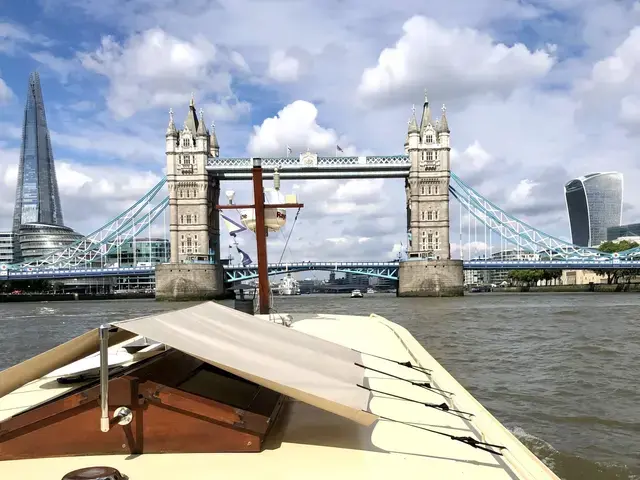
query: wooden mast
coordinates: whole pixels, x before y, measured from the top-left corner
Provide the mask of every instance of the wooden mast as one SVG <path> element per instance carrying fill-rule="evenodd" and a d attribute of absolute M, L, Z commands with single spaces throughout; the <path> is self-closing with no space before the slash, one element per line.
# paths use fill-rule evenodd
<path fill-rule="evenodd" d="M 265 224 L 265 212 L 262 169 L 260 158 L 254 158 L 252 172 L 253 179 L 254 199 L 255 217 L 256 223 L 255 227 L 258 269 L 259 314 L 270 314 L 270 292 L 268 276 L 268 270 L 267 247 L 266 238 L 268 233 Z"/>
<path fill-rule="evenodd" d="M 265 209 L 270 208 L 303 208 L 305 204 L 295 203 L 273 204 L 265 205 L 264 200 L 263 175 L 261 158 L 253 158 L 252 179 L 253 179 L 254 201 L 254 205 L 219 205 L 215 208 L 219 210 L 230 209 L 255 209 L 255 219 L 256 223 L 255 228 L 257 253 L 258 271 L 259 314 L 270 314 L 270 290 L 268 276 L 267 242 L 266 244 L 267 231 L 265 223 Z"/>

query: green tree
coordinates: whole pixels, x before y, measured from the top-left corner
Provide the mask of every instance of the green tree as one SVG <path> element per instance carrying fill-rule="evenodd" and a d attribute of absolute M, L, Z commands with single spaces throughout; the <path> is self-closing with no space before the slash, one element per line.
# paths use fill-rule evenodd
<path fill-rule="evenodd" d="M 561 270 L 545 270 L 536 269 L 532 270 L 514 270 L 509 272 L 509 278 L 518 284 L 522 284 L 526 286 L 530 286 L 541 280 L 547 282 L 559 277 L 563 274 Z"/>
<path fill-rule="evenodd" d="M 602 276 L 607 275 L 607 284 L 617 284 L 621 278 L 626 284 L 630 283 L 632 277 L 640 274 L 640 269 L 606 269 L 602 270 L 591 270 Z M 637 242 L 633 241 L 622 240 L 618 242 L 612 241 L 603 242 L 597 249 L 603 252 L 610 253 L 620 252 L 640 246 Z"/>

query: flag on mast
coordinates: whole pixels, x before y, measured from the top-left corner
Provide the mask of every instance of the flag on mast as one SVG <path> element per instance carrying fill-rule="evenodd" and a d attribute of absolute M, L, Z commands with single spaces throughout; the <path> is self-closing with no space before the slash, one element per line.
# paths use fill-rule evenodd
<path fill-rule="evenodd" d="M 231 237 L 235 237 L 237 233 L 240 233 L 248 229 L 247 228 L 235 221 L 231 219 L 223 214 L 219 216 L 221 216 L 228 230 Z"/>
<path fill-rule="evenodd" d="M 343 149 L 338 145 L 336 145 L 336 156 L 338 156 L 338 152 L 343 152 Z"/>
<path fill-rule="evenodd" d="M 239 248 L 237 244 L 236 243 L 236 248 L 238 252 L 242 255 L 242 265 L 245 266 L 249 265 L 253 263 L 252 260 L 248 254 Z"/>
<path fill-rule="evenodd" d="M 292 152 L 292 150 L 287 144 L 287 157 L 289 157 L 289 156 Z"/>

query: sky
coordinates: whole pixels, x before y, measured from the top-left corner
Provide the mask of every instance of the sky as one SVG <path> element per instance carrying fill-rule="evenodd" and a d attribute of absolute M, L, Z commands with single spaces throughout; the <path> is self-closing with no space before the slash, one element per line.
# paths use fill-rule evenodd
<path fill-rule="evenodd" d="M 22 117 L 29 72 L 36 70 L 40 73 L 66 225 L 87 234 L 130 206 L 163 176 L 165 165 L 164 139 L 170 107 L 181 126 L 192 92 L 208 123 L 215 121 L 222 156 L 284 156 L 288 144 L 295 154 L 309 149 L 332 156 L 338 143 L 346 154 L 401 155 L 412 105 L 421 106 L 425 88 L 436 111 L 446 103 L 452 143 L 452 170 L 474 189 L 506 211 L 545 232 L 568 240 L 569 228 L 562 186 L 572 178 L 593 172 L 617 170 L 625 175 L 623 223 L 640 222 L 640 191 L 631 186 L 640 182 L 638 159 L 640 125 L 640 2 L 581 0 L 405 0 L 401 2 L 337 0 L 0 0 L 0 229 L 9 229 L 14 201 Z M 305 205 L 294 227 L 269 237 L 269 260 L 280 259 L 287 236 L 291 238 L 283 260 L 386 260 L 394 257 L 406 239 L 404 184 L 401 179 L 283 181 L 284 191 L 294 191 Z M 458 237 L 458 228 L 468 229 L 468 218 L 452 203 L 451 253 L 485 250 L 484 235 Z M 236 190 L 236 200 L 252 198 L 249 183 L 224 183 L 222 188 Z M 246 234 L 239 241 L 251 255 L 256 249 Z M 162 222 L 152 232 L 163 235 Z M 229 240 L 223 235 L 223 257 Z"/>

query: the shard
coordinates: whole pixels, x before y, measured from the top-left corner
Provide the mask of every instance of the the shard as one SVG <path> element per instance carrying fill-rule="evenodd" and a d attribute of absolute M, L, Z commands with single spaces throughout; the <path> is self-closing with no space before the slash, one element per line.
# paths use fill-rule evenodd
<path fill-rule="evenodd" d="M 13 262 L 28 262 L 65 247 L 83 237 L 64 225 L 49 131 L 47 124 L 39 76 L 35 72 L 30 74 L 23 122 L 22 141 L 13 222 Z"/>
<path fill-rule="evenodd" d="M 30 73 L 23 124 L 22 140 L 13 223 L 13 231 L 18 232 L 22 224 L 35 223 L 63 226 L 63 218 L 55 170 L 54 160 L 46 118 L 42 93 L 38 72 Z"/>

